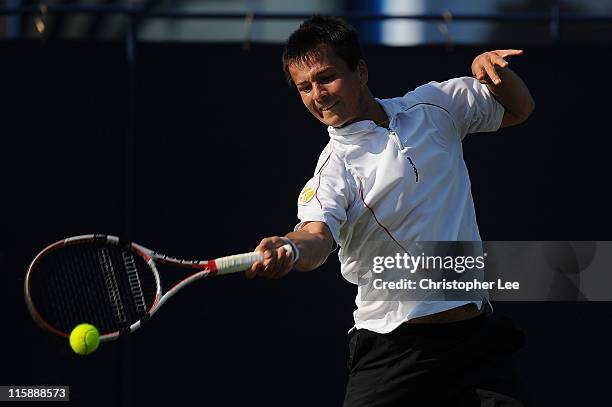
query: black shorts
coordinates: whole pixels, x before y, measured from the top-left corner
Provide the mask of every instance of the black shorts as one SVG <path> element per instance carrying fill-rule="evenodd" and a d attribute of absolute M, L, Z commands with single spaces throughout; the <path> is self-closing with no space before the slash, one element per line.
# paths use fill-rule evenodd
<path fill-rule="evenodd" d="M 362 329 L 353 332 L 349 343 L 350 353 L 348 366 L 350 373 L 343 407 L 442 406 L 454 407 L 473 406 L 523 406 L 517 399 L 518 388 L 512 364 L 512 353 L 523 346 L 523 335 L 508 318 L 496 319 L 485 314 L 465 321 L 442 324 L 403 324 L 389 334 L 380 334 Z"/>

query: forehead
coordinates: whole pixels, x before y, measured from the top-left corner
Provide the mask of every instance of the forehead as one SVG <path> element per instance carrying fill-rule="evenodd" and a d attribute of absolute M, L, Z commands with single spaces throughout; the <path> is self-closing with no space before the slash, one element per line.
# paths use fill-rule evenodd
<path fill-rule="evenodd" d="M 305 80 L 309 80 L 313 78 L 319 73 L 328 69 L 345 70 L 349 68 L 346 63 L 342 58 L 338 57 L 332 48 L 326 45 L 321 45 L 303 57 L 288 64 L 288 70 L 294 82 L 298 83 Z"/>

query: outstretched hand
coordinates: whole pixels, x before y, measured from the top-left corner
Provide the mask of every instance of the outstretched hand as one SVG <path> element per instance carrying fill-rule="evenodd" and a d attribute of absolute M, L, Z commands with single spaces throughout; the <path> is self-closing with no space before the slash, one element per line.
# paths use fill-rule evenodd
<path fill-rule="evenodd" d="M 498 67 L 502 69 L 507 68 L 509 64 L 506 60 L 507 57 L 523 54 L 523 50 L 509 49 L 505 49 L 486 52 L 477 56 L 472 63 L 471 68 L 473 76 L 484 84 L 498 86 L 503 82 L 498 72 Z"/>

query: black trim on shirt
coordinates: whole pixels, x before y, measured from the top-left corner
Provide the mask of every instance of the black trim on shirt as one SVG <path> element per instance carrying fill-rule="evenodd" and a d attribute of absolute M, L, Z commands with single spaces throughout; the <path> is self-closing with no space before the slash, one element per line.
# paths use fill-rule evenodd
<path fill-rule="evenodd" d="M 332 152 L 330 152 L 330 153 L 319 169 L 316 173 L 315 176 L 319 174 L 325 166 L 326 164 L 329 160 L 332 154 Z"/>
<path fill-rule="evenodd" d="M 431 103 L 425 102 L 422 102 L 415 104 L 403 110 L 406 111 L 407 111 L 417 106 L 421 105 L 425 105 L 437 107 L 445 111 L 448 115 L 452 117 L 452 116 L 449 111 L 445 108 L 441 106 Z"/>

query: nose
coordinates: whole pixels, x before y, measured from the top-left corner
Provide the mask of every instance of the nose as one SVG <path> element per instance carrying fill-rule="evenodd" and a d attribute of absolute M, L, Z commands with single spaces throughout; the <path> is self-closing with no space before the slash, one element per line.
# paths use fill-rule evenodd
<path fill-rule="evenodd" d="M 315 82 L 312 86 L 313 86 L 312 91 L 312 97 L 315 102 L 319 103 L 323 101 L 328 95 L 327 89 L 323 86 Z"/>

